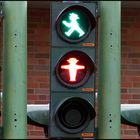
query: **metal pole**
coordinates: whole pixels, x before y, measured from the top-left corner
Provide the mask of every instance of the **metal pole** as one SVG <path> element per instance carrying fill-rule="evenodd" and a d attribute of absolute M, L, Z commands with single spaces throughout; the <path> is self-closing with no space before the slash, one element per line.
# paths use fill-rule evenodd
<path fill-rule="evenodd" d="M 3 5 L 4 15 L 4 31 L 3 29 L 4 35 L 4 53 L 3 74 L 3 138 L 6 139 L 26 139 L 27 137 L 27 99 L 26 95 L 27 91 L 26 82 L 27 61 L 26 63 L 27 55 L 27 2 L 25 1 L 5 1 Z"/>
<path fill-rule="evenodd" d="M 98 138 L 101 139 L 120 139 L 120 87 L 120 22 L 121 18 L 120 16 L 121 12 L 121 8 L 120 1 L 100 1 L 99 4 L 100 17 L 99 22 L 99 86 L 98 97 L 99 95 L 98 106 L 99 115 L 98 118 Z"/>

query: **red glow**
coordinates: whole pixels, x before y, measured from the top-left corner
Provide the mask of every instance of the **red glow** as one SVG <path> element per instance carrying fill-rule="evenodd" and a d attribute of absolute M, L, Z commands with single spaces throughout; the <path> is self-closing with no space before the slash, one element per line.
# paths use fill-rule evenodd
<path fill-rule="evenodd" d="M 63 65 L 62 64 L 61 69 L 68 69 L 69 70 L 70 80 L 72 82 L 76 81 L 77 70 L 78 71 L 80 69 L 85 69 L 85 66 L 81 65 L 77 65 L 77 62 L 80 61 L 75 58 L 70 58 L 66 61 L 68 61 L 69 65 Z"/>

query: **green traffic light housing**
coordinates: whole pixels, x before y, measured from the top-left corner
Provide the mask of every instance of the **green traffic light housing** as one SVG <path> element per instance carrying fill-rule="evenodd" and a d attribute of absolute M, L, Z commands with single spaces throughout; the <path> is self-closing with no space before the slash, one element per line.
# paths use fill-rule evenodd
<path fill-rule="evenodd" d="M 49 138 L 75 139 L 77 138 L 81 139 L 86 138 L 95 138 L 95 118 L 96 114 L 95 107 L 95 73 L 96 67 L 95 63 L 96 45 L 96 32 L 95 28 L 96 22 L 95 20 L 97 7 L 97 3 L 93 2 L 88 2 L 80 1 L 78 2 L 72 1 L 68 2 L 52 2 L 51 7 L 51 50 L 50 81 L 50 110 L 49 115 L 48 134 Z"/>
<path fill-rule="evenodd" d="M 89 11 L 86 7 L 78 5 L 73 5 L 68 8 L 64 9 L 58 16 L 56 22 L 56 27 L 58 35 L 64 40 L 68 42 L 75 43 L 79 42 L 83 40 L 88 37 L 88 36 L 93 28 L 95 28 L 96 22 L 94 15 Z"/>

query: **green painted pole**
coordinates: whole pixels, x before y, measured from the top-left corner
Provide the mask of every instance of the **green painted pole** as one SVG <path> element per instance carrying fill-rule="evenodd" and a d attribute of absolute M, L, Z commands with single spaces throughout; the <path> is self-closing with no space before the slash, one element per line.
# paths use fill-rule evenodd
<path fill-rule="evenodd" d="M 120 24 L 121 16 L 120 18 L 121 10 L 121 6 L 120 1 L 100 1 L 99 4 L 99 11 L 100 15 L 99 22 L 99 77 L 98 104 L 98 114 L 99 112 L 98 121 L 98 138 L 101 139 L 120 139 L 120 115 L 121 117 L 120 110 Z"/>
<path fill-rule="evenodd" d="M 27 61 L 27 2 L 25 1 L 6 1 L 3 3 L 4 19 L 4 31 L 3 29 L 4 35 L 4 49 L 3 78 L 3 138 L 6 139 L 26 139 L 27 137 L 27 94 L 26 81 L 27 73 L 26 75 L 27 64 L 26 59 Z"/>

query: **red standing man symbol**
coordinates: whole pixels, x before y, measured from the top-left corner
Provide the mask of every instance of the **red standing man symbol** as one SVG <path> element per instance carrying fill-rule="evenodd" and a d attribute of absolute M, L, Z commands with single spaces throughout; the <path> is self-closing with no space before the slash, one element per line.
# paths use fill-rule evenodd
<path fill-rule="evenodd" d="M 78 71 L 80 69 L 85 69 L 85 66 L 81 65 L 78 65 L 77 62 L 80 61 L 75 58 L 70 58 L 66 61 L 68 61 L 69 65 L 63 65 L 62 64 L 61 69 L 68 69 L 69 70 L 70 80 L 72 82 L 76 81 L 77 70 Z"/>

